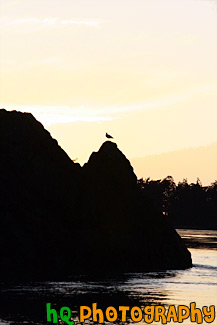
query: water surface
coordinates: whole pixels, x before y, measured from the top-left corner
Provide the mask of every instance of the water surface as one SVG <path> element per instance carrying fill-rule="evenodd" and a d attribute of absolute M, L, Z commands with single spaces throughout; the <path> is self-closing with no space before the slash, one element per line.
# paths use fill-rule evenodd
<path fill-rule="evenodd" d="M 196 302 L 197 307 L 208 306 L 213 305 L 217 306 L 217 231 L 197 230 L 179 230 L 180 235 L 183 237 L 191 252 L 193 261 L 193 267 L 187 270 L 143 273 L 134 273 L 120 275 L 112 278 L 96 279 L 83 276 L 72 278 L 65 282 L 38 282 L 12 285 L 0 284 L 0 324 L 47 324 L 45 304 L 49 302 L 58 310 L 63 306 L 68 306 L 73 312 L 73 319 L 78 322 L 77 316 L 79 311 L 79 306 L 84 305 L 91 306 L 92 303 L 97 302 L 99 308 L 105 309 L 109 306 L 119 307 L 119 305 L 144 307 L 146 305 L 188 305 L 192 302 Z M 191 324 L 189 320 L 185 320 L 183 324 Z"/>

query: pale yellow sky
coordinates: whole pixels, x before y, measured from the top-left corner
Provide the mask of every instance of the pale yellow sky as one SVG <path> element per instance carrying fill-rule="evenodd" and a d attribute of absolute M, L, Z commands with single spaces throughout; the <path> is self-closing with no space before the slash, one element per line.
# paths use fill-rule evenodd
<path fill-rule="evenodd" d="M 126 155 L 131 158 L 209 144 L 217 141 L 217 6 L 215 0 L 115 0 L 36 0 L 0 0 L 0 106 L 10 110 L 29 111 L 48 128 L 71 157 L 78 156 L 78 160 L 82 163 L 86 161 L 91 151 L 98 148 L 103 141 L 105 132 L 111 132 Z"/>

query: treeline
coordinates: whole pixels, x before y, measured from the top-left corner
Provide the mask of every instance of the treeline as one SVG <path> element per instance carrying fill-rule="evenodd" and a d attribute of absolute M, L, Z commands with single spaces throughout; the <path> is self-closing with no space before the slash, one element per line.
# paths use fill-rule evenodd
<path fill-rule="evenodd" d="M 162 180 L 150 180 L 150 178 L 138 180 L 138 185 L 147 203 L 150 201 L 155 205 L 176 228 L 203 229 L 217 229 L 217 180 L 208 186 L 203 186 L 198 178 L 197 182 L 188 184 L 187 179 L 183 179 L 183 181 L 176 184 L 170 175 Z"/>

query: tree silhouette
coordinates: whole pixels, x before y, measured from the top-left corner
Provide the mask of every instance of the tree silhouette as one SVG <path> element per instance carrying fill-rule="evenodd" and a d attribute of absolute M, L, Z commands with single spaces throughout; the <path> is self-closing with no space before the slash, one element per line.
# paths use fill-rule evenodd
<path fill-rule="evenodd" d="M 151 180 L 150 178 L 138 180 L 138 185 L 146 202 L 152 202 L 176 228 L 210 229 L 217 229 L 217 181 L 213 182 L 210 186 L 203 187 L 199 177 L 195 183 L 188 184 L 187 179 L 184 179 L 176 185 L 172 176 L 168 176 L 162 180 Z"/>

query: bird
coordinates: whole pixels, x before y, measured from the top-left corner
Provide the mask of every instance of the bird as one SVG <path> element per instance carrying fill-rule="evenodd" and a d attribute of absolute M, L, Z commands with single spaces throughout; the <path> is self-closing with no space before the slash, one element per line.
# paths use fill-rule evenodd
<path fill-rule="evenodd" d="M 113 139 L 113 137 L 107 133 L 106 132 L 106 137 L 110 139 Z"/>

